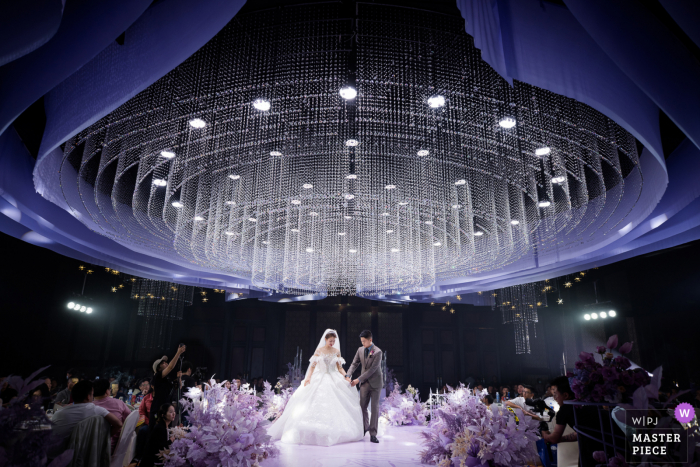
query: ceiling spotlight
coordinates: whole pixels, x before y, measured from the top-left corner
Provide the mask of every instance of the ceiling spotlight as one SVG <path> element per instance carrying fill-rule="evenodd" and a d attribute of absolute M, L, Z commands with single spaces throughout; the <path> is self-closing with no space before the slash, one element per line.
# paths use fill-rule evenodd
<path fill-rule="evenodd" d="M 391 248 L 391 252 L 395 253 L 401 251 L 397 248 Z"/>
<path fill-rule="evenodd" d="M 538 156 L 545 156 L 549 154 L 550 154 L 551 150 L 549 147 L 545 146 L 543 147 L 537 148 L 535 151 L 535 155 Z"/>
<path fill-rule="evenodd" d="M 590 314 L 585 314 L 584 317 L 585 320 L 590 320 L 591 318 Z"/>
<path fill-rule="evenodd" d="M 236 205 L 236 202 L 231 200 L 229 200 L 225 202 L 225 204 L 230 205 Z"/>
<path fill-rule="evenodd" d="M 312 211 L 308 213 L 310 214 L 308 215 L 313 216 L 318 216 L 319 214 L 318 212 Z"/>
<path fill-rule="evenodd" d="M 313 184 L 309 183 L 306 183 L 302 185 L 302 188 L 305 189 L 309 189 L 313 188 Z"/>
<path fill-rule="evenodd" d="M 419 150 L 417 153 L 417 155 L 422 157 L 424 156 L 428 156 L 429 154 L 429 150 Z"/>
<path fill-rule="evenodd" d="M 516 121 L 514 117 L 508 116 L 506 116 L 499 120 L 499 125 L 503 128 L 508 129 L 512 128 L 516 125 Z"/>
<path fill-rule="evenodd" d="M 171 203 L 172 206 L 176 208 L 181 208 L 185 205 L 181 202 L 176 200 Z"/>
<path fill-rule="evenodd" d="M 396 185 L 390 184 L 388 185 L 386 185 L 385 188 L 387 190 L 391 190 L 396 188 Z"/>
<path fill-rule="evenodd" d="M 238 174 L 230 174 L 229 177 L 230 178 L 233 180 L 237 180 L 241 178 L 242 177 Z"/>
<path fill-rule="evenodd" d="M 445 104 L 445 98 L 441 95 L 434 95 L 428 99 L 428 105 L 432 108 L 439 108 L 444 106 Z"/>
<path fill-rule="evenodd" d="M 404 206 L 409 204 L 410 203 L 403 201 L 405 202 L 401 202 L 397 203 L 401 206 Z"/>
<path fill-rule="evenodd" d="M 511 225 L 519 225 L 520 222 L 519 221 L 514 219 L 515 220 L 511 220 Z"/>
<path fill-rule="evenodd" d="M 458 180 L 454 183 L 457 186 L 461 186 L 466 184 L 467 183 L 466 180 L 462 179 Z"/>
<path fill-rule="evenodd" d="M 551 204 L 551 202 L 547 200 L 542 200 L 538 202 L 538 206 L 541 208 L 545 208 L 550 206 Z"/>
<path fill-rule="evenodd" d="M 616 312 L 614 310 L 610 310 L 609 312 L 608 310 L 608 316 L 610 317 L 614 317 L 616 316 Z"/>
<path fill-rule="evenodd" d="M 566 179 L 566 177 L 564 176 L 554 176 L 551 181 L 555 184 L 559 184 L 563 183 Z"/>
<path fill-rule="evenodd" d="M 68 308 L 70 309 L 74 309 L 75 305 L 75 303 L 73 302 L 69 302 L 67 305 Z"/>
<path fill-rule="evenodd" d="M 309 253 L 311 253 L 315 250 L 311 247 L 307 247 L 305 251 Z"/>
<path fill-rule="evenodd" d="M 301 204 L 301 200 L 300 200 L 295 199 L 291 201 L 291 204 L 295 205 L 299 205 Z"/>
<path fill-rule="evenodd" d="M 433 221 L 429 220 L 424 222 L 426 223 L 424 224 L 431 225 L 433 224 Z"/>
<path fill-rule="evenodd" d="M 87 308 L 86 306 L 81 306 L 79 310 L 81 311 L 79 312 L 85 312 Z"/>
<path fill-rule="evenodd" d="M 292 232 L 298 233 L 299 231 L 300 230 L 296 228 L 292 228 L 291 231 Z"/>
<path fill-rule="evenodd" d="M 345 218 L 344 219 L 348 220 L 352 219 L 352 216 L 347 215 L 343 217 Z"/>
<path fill-rule="evenodd" d="M 605 318 L 607 318 L 607 313 L 605 312 L 600 312 L 599 316 L 604 319 Z"/>
<path fill-rule="evenodd" d="M 85 312 L 88 314 L 92 313 L 93 309 L 91 307 L 87 307 Z"/>
<path fill-rule="evenodd" d="M 196 221 L 202 221 L 205 219 L 201 216 L 195 216 L 194 219 Z"/>
<path fill-rule="evenodd" d="M 598 318 L 598 314 L 596 313 L 591 313 L 591 318 L 595 320 L 596 319 Z"/>
<path fill-rule="evenodd" d="M 386 233 L 390 234 L 394 232 L 394 230 L 386 230 Z"/>
<path fill-rule="evenodd" d="M 357 175 L 355 174 L 350 174 L 345 177 L 347 179 L 348 179 L 352 180 L 357 179 Z"/>
<path fill-rule="evenodd" d="M 349 253 L 357 253 L 357 250 L 355 249 L 349 249 L 349 251 L 348 249 Z"/>
<path fill-rule="evenodd" d="M 229 236 L 233 236 L 236 234 L 233 232 L 229 231 L 225 231 L 225 235 Z"/>
<path fill-rule="evenodd" d="M 459 204 L 455 204 L 451 206 L 453 207 L 451 208 L 455 209 L 459 209 L 463 206 Z"/>
<path fill-rule="evenodd" d="M 339 232 L 338 234 L 339 236 L 343 236 L 347 234 L 344 232 Z"/>
<path fill-rule="evenodd" d="M 434 245 L 432 246 L 436 246 L 437 247 L 442 245 L 441 242 L 436 242 L 432 244 Z"/>
<path fill-rule="evenodd" d="M 165 151 L 161 151 L 161 156 L 167 159 L 170 159 L 175 157 L 175 153 L 174 152 L 163 150 Z"/>
<path fill-rule="evenodd" d="M 256 99 L 253 103 L 254 108 L 261 111 L 266 111 L 270 110 L 271 106 L 271 102 L 265 99 L 259 98 L 260 99 Z"/>
<path fill-rule="evenodd" d="M 480 236 L 484 235 L 484 232 L 482 231 L 475 231 L 474 234 L 476 236 Z"/>
<path fill-rule="evenodd" d="M 248 221 L 256 223 L 254 222 L 257 222 L 257 219 L 255 218 L 250 217 L 249 219 L 248 217 Z"/>
<path fill-rule="evenodd" d="M 351 100 L 355 98 L 357 94 L 357 93 L 356 89 L 350 86 L 345 86 L 339 90 L 339 93 L 342 98 L 346 100 Z"/>
<path fill-rule="evenodd" d="M 389 216 L 391 214 L 387 212 L 384 212 L 380 215 L 387 217 L 385 216 Z"/>
<path fill-rule="evenodd" d="M 262 243 L 267 245 L 268 243 L 269 245 L 269 241 L 265 240 L 263 240 Z"/>
<path fill-rule="evenodd" d="M 359 145 L 359 143 L 357 140 L 353 139 L 348 139 L 347 141 L 346 139 L 345 145 L 349 147 L 355 147 Z"/>
<path fill-rule="evenodd" d="M 344 197 L 346 200 L 351 200 L 355 198 L 356 197 L 352 194 L 348 194 L 344 195 Z"/>
<path fill-rule="evenodd" d="M 196 129 L 200 129 L 205 127 L 206 126 L 206 122 L 204 120 L 197 118 L 194 119 L 189 121 L 189 125 L 194 128 Z"/>
<path fill-rule="evenodd" d="M 271 151 L 270 154 L 270 156 L 277 157 L 284 155 L 279 151 Z"/>
<path fill-rule="evenodd" d="M 163 179 L 153 179 L 153 185 L 160 187 L 162 187 L 167 185 L 167 180 Z"/>

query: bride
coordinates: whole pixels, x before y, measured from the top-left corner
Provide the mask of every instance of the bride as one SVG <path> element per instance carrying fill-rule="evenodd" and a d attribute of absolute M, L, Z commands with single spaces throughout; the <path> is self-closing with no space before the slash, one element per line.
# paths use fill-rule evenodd
<path fill-rule="evenodd" d="M 357 389 L 350 386 L 350 382 L 345 379 L 345 372 L 342 367 L 345 362 L 340 353 L 339 339 L 335 330 L 327 329 L 324 333 L 314 354 L 310 360 L 310 365 L 303 383 L 291 397 L 281 417 L 269 428 L 268 433 L 274 440 L 281 439 L 282 443 L 330 446 L 335 444 L 362 440 L 363 436 L 363 420 Z"/>

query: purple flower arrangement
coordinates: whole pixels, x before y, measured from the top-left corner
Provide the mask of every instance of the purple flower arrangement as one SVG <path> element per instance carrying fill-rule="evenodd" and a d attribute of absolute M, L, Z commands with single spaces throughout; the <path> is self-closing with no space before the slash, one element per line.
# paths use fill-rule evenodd
<path fill-rule="evenodd" d="M 537 452 L 535 446 L 539 424 L 532 418 L 524 415 L 518 408 L 514 410 L 520 421 L 516 422 L 514 413 L 495 405 L 488 407 L 464 385 L 456 389 L 450 388 L 444 405 L 436 411 L 436 415 L 426 431 L 422 434 L 426 448 L 421 453 L 421 462 L 442 467 L 504 466 L 525 465 L 534 463 L 537 458 Z"/>
<path fill-rule="evenodd" d="M 294 391 L 291 387 L 280 389 L 276 392 L 272 387 L 270 383 L 266 381 L 264 384 L 264 390 L 260 396 L 262 404 L 263 417 L 268 421 L 273 422 L 279 418 L 283 413 L 286 406 Z"/>
<path fill-rule="evenodd" d="M 427 414 L 425 406 L 421 403 L 418 390 L 409 385 L 405 393 L 401 391 L 401 387 L 398 381 L 394 380 L 393 385 L 393 389 L 389 395 L 384 400 L 380 408 L 380 415 L 392 426 L 415 425 L 425 425 Z"/>
<path fill-rule="evenodd" d="M 632 346 L 631 342 L 623 344 L 618 351 L 620 355 L 614 356 L 612 352 L 617 348 L 618 342 L 617 334 L 608 339 L 607 346 L 598 346 L 595 352 L 601 356 L 602 363 L 597 361 L 593 353 L 581 352 L 579 356 L 580 360 L 576 362 L 574 371 L 566 373 L 576 400 L 587 402 L 598 402 L 619 403 L 630 399 L 636 389 L 649 384 L 650 379 L 648 373 L 640 368 L 632 369 L 630 361 L 623 355 L 630 353 Z"/>
<path fill-rule="evenodd" d="M 273 445 L 266 428 L 270 423 L 263 417 L 263 411 L 258 409 L 258 399 L 253 390 L 245 387 L 226 389 L 223 383 L 217 384 L 212 378 L 209 389 L 202 391 L 196 388 L 190 389 L 182 400 L 183 410 L 189 413 L 188 420 L 190 424 L 189 429 L 176 428 L 171 431 L 171 436 L 175 438 L 168 451 L 164 453 L 165 467 L 189 466 L 198 467 L 218 466 L 227 467 L 258 466 L 262 460 L 279 455 L 278 451 Z"/>

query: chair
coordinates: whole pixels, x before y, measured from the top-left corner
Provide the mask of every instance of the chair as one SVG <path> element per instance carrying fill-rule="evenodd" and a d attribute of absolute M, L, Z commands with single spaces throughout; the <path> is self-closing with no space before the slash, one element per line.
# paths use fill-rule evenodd
<path fill-rule="evenodd" d="M 97 415 L 86 419 L 80 422 L 72 431 L 69 443 L 69 449 L 73 449 L 73 458 L 68 467 L 103 467 L 109 465 L 111 448 L 110 433 L 111 426 L 105 417 Z"/>
<path fill-rule="evenodd" d="M 127 417 L 124 422 L 119 440 L 111 459 L 110 467 L 122 467 L 126 456 L 130 461 L 133 456 L 134 444 L 136 436 L 135 428 L 139 418 L 139 411 L 132 411 Z M 127 456 L 131 450 L 131 456 Z"/>

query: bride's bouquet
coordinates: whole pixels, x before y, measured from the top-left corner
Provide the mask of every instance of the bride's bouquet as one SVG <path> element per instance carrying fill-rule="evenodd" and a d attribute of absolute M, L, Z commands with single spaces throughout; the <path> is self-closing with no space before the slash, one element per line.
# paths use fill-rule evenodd
<path fill-rule="evenodd" d="M 425 406 L 421 403 L 418 390 L 413 388 L 409 385 L 405 393 L 401 392 L 401 387 L 398 381 L 394 380 L 393 385 L 393 389 L 389 395 L 384 400 L 380 408 L 380 415 L 387 421 L 389 425 L 395 426 L 410 425 L 425 425 L 427 415 Z"/>
<path fill-rule="evenodd" d="M 202 391 L 196 388 L 190 389 L 181 400 L 183 411 L 188 412 L 189 429 L 172 431 L 175 438 L 164 458 L 166 467 L 185 466 L 203 467 L 213 465 L 232 466 L 257 466 L 260 461 L 278 455 L 278 451 L 273 445 L 266 429 L 269 422 L 263 418 L 263 413 L 257 409 L 258 401 L 253 389 L 238 389 L 234 386 L 230 389 L 224 388 L 224 383 L 218 384 L 212 378 L 209 389 Z"/>

